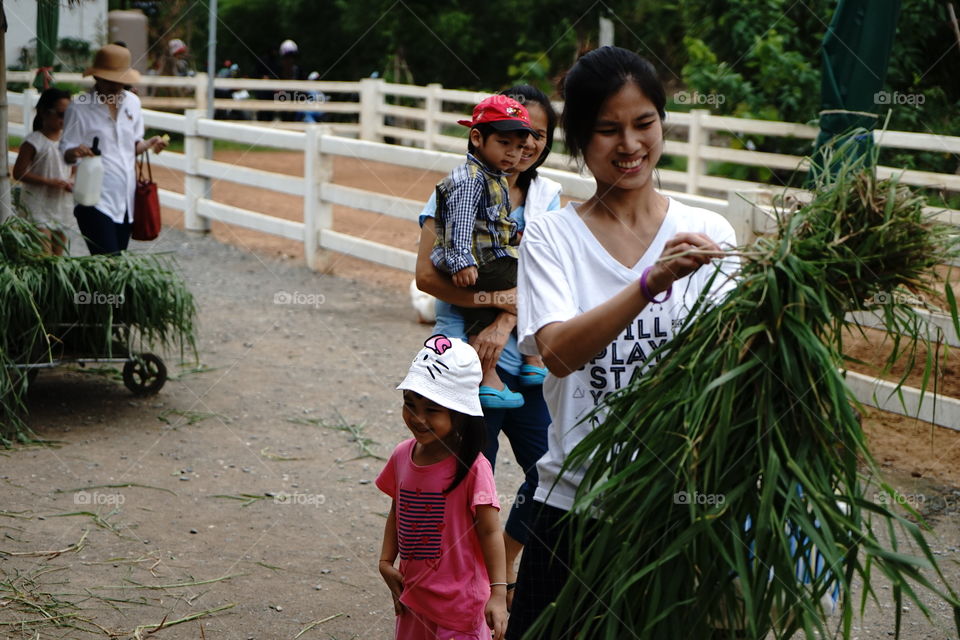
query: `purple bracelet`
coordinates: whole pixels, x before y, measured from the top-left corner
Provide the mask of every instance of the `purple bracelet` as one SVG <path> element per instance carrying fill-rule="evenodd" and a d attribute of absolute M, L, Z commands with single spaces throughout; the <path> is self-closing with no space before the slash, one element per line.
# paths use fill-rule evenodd
<path fill-rule="evenodd" d="M 666 290 L 666 294 L 664 298 L 658 301 L 648 287 L 647 282 L 648 275 L 653 267 L 646 267 L 642 273 L 640 280 L 640 286 L 642 294 L 646 297 L 649 302 L 661 304 L 669 300 L 672 294 L 672 285 Z"/>

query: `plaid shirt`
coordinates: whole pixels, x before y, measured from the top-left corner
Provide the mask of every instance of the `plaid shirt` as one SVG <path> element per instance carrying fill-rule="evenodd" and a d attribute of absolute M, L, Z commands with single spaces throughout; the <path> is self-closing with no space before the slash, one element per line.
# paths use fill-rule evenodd
<path fill-rule="evenodd" d="M 517 224 L 507 216 L 510 211 L 509 190 L 504 173 L 492 171 L 469 152 L 466 163 L 455 168 L 450 175 L 437 185 L 436 243 L 431 253 L 431 262 L 442 271 L 452 274 L 471 266 L 481 266 L 503 257 L 518 258 Z"/>

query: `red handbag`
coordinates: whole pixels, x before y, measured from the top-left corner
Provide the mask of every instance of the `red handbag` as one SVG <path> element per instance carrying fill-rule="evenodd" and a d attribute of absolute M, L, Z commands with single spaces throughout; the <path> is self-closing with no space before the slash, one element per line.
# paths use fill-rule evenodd
<path fill-rule="evenodd" d="M 138 173 L 134 203 L 134 213 L 132 227 L 132 239 L 140 241 L 150 241 L 158 237 L 161 229 L 161 214 L 157 184 L 152 179 L 152 171 L 149 159 L 149 151 L 145 151 L 140 157 L 138 164 Z M 147 174 L 143 175 L 144 159 L 146 160 Z"/>

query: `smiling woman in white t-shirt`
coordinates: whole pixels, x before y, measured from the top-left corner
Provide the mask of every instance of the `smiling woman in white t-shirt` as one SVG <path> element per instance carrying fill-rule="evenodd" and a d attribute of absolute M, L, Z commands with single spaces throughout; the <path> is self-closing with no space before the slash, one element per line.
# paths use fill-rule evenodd
<path fill-rule="evenodd" d="M 664 90 L 651 64 L 631 51 L 607 46 L 583 55 L 564 79 L 565 108 L 561 120 L 569 153 L 583 162 L 596 180 L 596 193 L 584 203 L 574 203 L 528 224 L 521 247 L 518 281 L 518 339 L 522 353 L 540 353 L 550 373 L 542 387 L 552 420 L 548 433 L 548 451 L 537 464 L 540 480 L 535 497 L 537 511 L 521 564 L 507 637 L 519 640 L 544 608 L 554 601 L 567 578 L 572 556 L 569 520 L 560 521 L 571 507 L 582 474 L 560 471 L 568 455 L 598 421 L 580 423 L 602 399 L 651 367 L 650 352 L 668 342 L 699 296 L 720 294 L 732 284 L 726 277 L 715 278 L 712 292 L 706 290 L 714 269 L 698 269 L 720 255 L 720 247 L 736 244 L 733 228 L 723 217 L 711 211 L 687 206 L 656 192 L 653 175 L 663 149 Z M 732 274 L 737 262 L 724 260 L 722 270 Z"/>

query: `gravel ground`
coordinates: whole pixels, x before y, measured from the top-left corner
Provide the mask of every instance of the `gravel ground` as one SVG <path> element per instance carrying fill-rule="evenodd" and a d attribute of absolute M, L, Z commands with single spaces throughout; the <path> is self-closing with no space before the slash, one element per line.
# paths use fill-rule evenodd
<path fill-rule="evenodd" d="M 41 374 L 30 394 L 30 424 L 41 437 L 57 441 L 55 446 L 0 451 L 0 556 L 0 638 L 132 637 L 166 621 L 156 638 L 305 639 L 390 638 L 393 614 L 388 593 L 375 568 L 388 500 L 371 484 L 392 447 L 406 436 L 395 386 L 430 328 L 415 323 L 406 295 L 396 287 L 378 288 L 340 277 L 311 273 L 299 261 L 275 259 L 168 227 L 159 242 L 134 248 L 173 252 L 199 305 L 199 362 L 182 365 L 178 354 L 163 354 L 173 377 L 156 397 L 133 398 L 107 370 L 96 375 L 65 368 Z M 938 538 L 932 544 L 953 585 L 960 585 L 957 558 L 960 492 L 950 485 L 911 476 L 909 465 L 889 467 L 889 480 L 931 517 Z M 904 613 L 904 639 L 956 639 L 947 609 L 924 596 L 934 609 L 932 626 L 913 605 Z M 864 620 L 855 620 L 853 637 L 865 640 L 892 637 L 893 611 L 869 606 Z M 514 462 L 504 455 L 496 468 L 501 500 L 507 504 L 521 477 Z M 177 621 L 208 611 L 200 620 Z M 886 598 L 890 587 L 880 586 L 877 593 Z M 17 626 L 13 621 L 41 620 Z"/>

